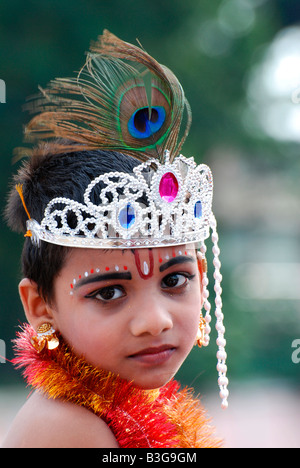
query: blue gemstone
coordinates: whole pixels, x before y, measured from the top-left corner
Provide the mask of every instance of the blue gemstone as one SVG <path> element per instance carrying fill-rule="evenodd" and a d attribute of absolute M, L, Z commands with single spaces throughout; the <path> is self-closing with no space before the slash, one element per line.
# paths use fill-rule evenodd
<path fill-rule="evenodd" d="M 124 228 L 129 229 L 134 223 L 136 218 L 134 209 L 129 202 L 119 213 L 119 219 L 120 225 Z"/>
<path fill-rule="evenodd" d="M 194 214 L 195 218 L 200 219 L 202 216 L 202 203 L 201 201 L 197 201 L 194 206 Z"/>

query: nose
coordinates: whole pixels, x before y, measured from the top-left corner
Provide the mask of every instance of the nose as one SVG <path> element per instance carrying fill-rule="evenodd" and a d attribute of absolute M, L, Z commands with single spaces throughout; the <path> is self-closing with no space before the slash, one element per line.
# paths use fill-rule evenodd
<path fill-rule="evenodd" d="M 140 336 L 146 334 L 154 336 L 159 336 L 163 332 L 173 328 L 173 322 L 172 315 L 169 311 L 165 302 L 161 297 L 153 295 L 149 297 L 145 297 L 145 293 L 143 299 L 137 306 L 136 305 L 130 324 L 131 333 L 135 336 Z"/>

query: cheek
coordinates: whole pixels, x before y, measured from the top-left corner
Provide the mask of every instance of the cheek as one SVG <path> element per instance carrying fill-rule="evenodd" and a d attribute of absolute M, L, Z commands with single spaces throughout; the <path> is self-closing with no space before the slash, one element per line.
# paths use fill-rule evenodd
<path fill-rule="evenodd" d="M 74 350 L 78 354 L 82 354 L 83 350 L 83 344 L 88 343 L 89 329 L 88 325 L 85 321 L 81 321 L 76 317 L 76 313 L 72 314 L 67 313 L 63 314 L 61 310 L 59 313 L 58 328 L 64 339 Z"/>
<path fill-rule="evenodd" d="M 84 356 L 85 359 L 92 364 L 99 364 L 93 361 L 98 357 L 106 354 L 106 342 L 105 337 L 98 328 L 87 323 L 87 321 L 70 321 L 67 327 L 60 331 L 61 332 L 66 342 L 70 345 L 77 356 Z"/>
<path fill-rule="evenodd" d="M 119 337 L 118 332 L 122 333 L 122 327 L 113 318 L 101 316 L 101 315 L 94 305 L 89 305 L 85 304 L 83 308 L 74 304 L 71 314 L 67 313 L 64 321 L 60 323 L 62 327 L 60 330 L 64 338 L 73 349 L 75 353 L 79 356 L 83 355 L 87 361 L 96 366 L 101 367 L 105 367 L 107 359 L 113 354 L 112 350 L 118 349 L 118 345 L 122 337 Z"/>
<path fill-rule="evenodd" d="M 187 345 L 185 346 L 193 345 L 198 331 L 201 311 L 201 300 L 200 291 L 196 294 L 188 301 L 182 306 L 178 320 L 179 327 L 182 331 L 182 341 Z"/>
<path fill-rule="evenodd" d="M 66 295 L 64 300 L 57 303 L 56 321 L 57 325 L 57 329 L 62 335 L 65 341 L 79 354 L 84 351 L 84 346 L 89 343 L 89 338 L 94 328 L 89 319 L 89 311 L 83 308 L 79 300 L 78 302 L 74 299 L 69 297 Z"/>
<path fill-rule="evenodd" d="M 180 326 L 182 330 L 182 336 L 183 341 L 187 343 L 188 346 L 189 342 L 194 342 L 198 331 L 199 325 L 200 315 L 200 311 L 197 311 L 197 313 L 194 313 L 184 314 L 184 316 L 181 320 Z"/>

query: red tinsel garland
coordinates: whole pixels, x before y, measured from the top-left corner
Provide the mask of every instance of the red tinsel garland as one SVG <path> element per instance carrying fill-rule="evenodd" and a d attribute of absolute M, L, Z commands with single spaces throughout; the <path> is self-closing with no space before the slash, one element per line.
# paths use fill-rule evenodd
<path fill-rule="evenodd" d="M 192 392 L 188 389 L 180 390 L 177 382 L 173 380 L 158 390 L 145 391 L 107 371 L 98 369 L 90 365 L 82 358 L 76 356 L 60 337 L 61 343 L 57 349 L 50 351 L 46 349 L 38 354 L 30 342 L 35 333 L 29 325 L 25 325 L 15 341 L 16 356 L 13 361 L 17 368 L 24 368 L 23 373 L 27 383 L 45 394 L 50 398 L 68 401 L 86 408 L 100 417 L 108 424 L 115 436 L 121 448 L 213 448 L 220 447 L 220 442 L 213 437 L 213 429 L 209 424 L 204 410 L 199 401 L 192 396 Z"/>

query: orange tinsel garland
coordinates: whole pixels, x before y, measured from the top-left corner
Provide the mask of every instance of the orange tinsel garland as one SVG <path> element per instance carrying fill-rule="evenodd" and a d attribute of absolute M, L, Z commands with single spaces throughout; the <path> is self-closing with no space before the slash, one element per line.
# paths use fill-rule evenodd
<path fill-rule="evenodd" d="M 60 337 L 61 345 L 56 349 L 51 351 L 45 350 L 38 354 L 32 345 L 31 340 L 35 332 L 30 326 L 25 325 L 15 341 L 16 356 L 13 363 L 19 368 L 24 368 L 23 373 L 27 383 L 45 394 L 50 398 L 68 401 L 86 408 L 105 420 L 115 435 L 120 447 L 125 448 L 215 448 L 220 446 L 220 442 L 212 437 L 213 429 L 209 424 L 203 408 L 198 400 L 193 397 L 190 389 L 180 390 L 176 381 L 171 381 L 159 390 L 149 391 L 143 390 L 107 371 L 98 369 L 90 365 L 82 358 L 76 356 Z"/>

